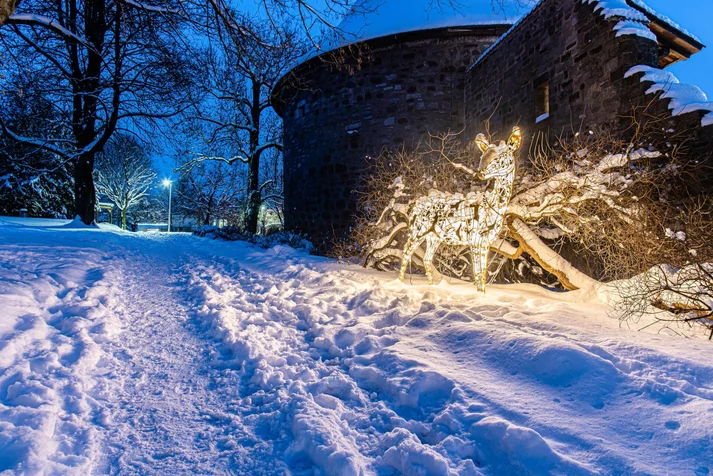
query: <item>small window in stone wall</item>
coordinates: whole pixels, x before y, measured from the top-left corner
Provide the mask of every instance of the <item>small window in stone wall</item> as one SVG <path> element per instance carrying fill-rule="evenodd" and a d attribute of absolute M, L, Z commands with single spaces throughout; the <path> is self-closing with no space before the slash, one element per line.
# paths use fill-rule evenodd
<path fill-rule="evenodd" d="M 300 118 L 304 116 L 308 111 L 308 106 L 306 101 L 304 100 L 303 100 L 299 102 L 295 111 L 295 118 Z"/>
<path fill-rule="evenodd" d="M 535 86 L 535 102 L 536 122 L 538 123 L 548 118 L 550 113 L 550 96 L 549 81 L 543 81 Z"/>

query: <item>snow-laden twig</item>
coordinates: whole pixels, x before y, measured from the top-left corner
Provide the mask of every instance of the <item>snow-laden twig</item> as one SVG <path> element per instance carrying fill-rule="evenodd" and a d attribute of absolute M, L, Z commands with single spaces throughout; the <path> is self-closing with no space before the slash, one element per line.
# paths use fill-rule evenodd
<path fill-rule="evenodd" d="M 132 0 L 121 0 L 124 4 L 140 9 L 144 10 L 148 12 L 158 13 L 175 14 L 181 13 L 177 10 L 151 5 L 145 3 L 139 2 Z"/>
<path fill-rule="evenodd" d="M 71 31 L 56 20 L 50 18 L 45 16 L 33 14 L 13 14 L 7 19 L 7 24 L 39 26 L 46 28 L 58 34 L 66 40 L 73 40 L 94 51 L 94 48 L 87 39 Z"/>

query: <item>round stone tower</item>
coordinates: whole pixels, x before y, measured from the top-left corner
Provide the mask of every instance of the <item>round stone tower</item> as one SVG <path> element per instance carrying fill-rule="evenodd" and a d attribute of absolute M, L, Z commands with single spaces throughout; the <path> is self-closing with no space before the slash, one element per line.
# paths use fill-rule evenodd
<path fill-rule="evenodd" d="M 347 236 L 357 211 L 358 195 L 368 164 L 367 157 L 378 156 L 384 148 L 413 145 L 426 134 L 463 130 L 465 123 L 464 90 L 466 69 L 508 29 L 518 17 L 514 12 L 494 12 L 491 0 L 471 0 L 459 11 L 429 8 L 432 0 L 368 0 L 365 9 L 370 11 L 348 16 L 339 28 L 367 53 L 359 57 L 346 55 L 346 64 L 339 67 L 322 56 L 313 55 L 280 80 L 273 91 L 273 104 L 284 121 L 284 208 L 286 229 L 306 234 L 321 252 L 328 251 L 332 243 Z M 373 11 L 368 8 L 371 1 L 376 5 Z"/>

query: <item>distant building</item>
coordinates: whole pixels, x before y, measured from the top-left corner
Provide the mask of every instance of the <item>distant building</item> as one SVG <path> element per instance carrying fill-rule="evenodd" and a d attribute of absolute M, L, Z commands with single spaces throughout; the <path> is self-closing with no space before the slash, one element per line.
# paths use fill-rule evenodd
<path fill-rule="evenodd" d="M 669 98 L 660 100 L 660 108 L 676 116 L 676 120 L 693 131 L 693 146 L 703 151 L 713 149 L 713 103 L 696 87 L 674 84 L 675 79 L 663 68 L 697 53 L 705 46 L 692 34 L 647 7 L 642 0 L 543 0 L 523 16 L 512 10 L 494 14 L 491 0 L 461 1 L 462 12 L 447 12 L 428 0 L 384 0 L 375 12 L 346 17 L 340 28 L 354 35 L 354 42 L 367 46 L 369 53 L 358 66 L 355 57 L 346 61 L 354 69 L 339 68 L 315 55 L 296 67 L 278 83 L 273 92 L 274 105 L 284 120 L 285 144 L 285 228 L 304 233 L 323 251 L 335 240 L 347 235 L 357 209 L 358 195 L 366 171 L 367 157 L 378 155 L 385 146 L 413 145 L 427 133 L 464 130 L 469 139 L 482 130 L 484 121 L 490 118 L 490 131 L 502 136 L 518 123 L 531 135 L 541 130 L 553 135 L 572 130 L 574 126 L 616 126 L 631 109 L 650 100 L 653 89 L 665 89 Z"/>

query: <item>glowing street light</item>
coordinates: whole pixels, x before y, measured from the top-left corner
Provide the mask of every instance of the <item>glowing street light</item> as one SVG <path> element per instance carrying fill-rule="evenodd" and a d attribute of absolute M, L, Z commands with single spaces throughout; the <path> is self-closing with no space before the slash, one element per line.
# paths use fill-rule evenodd
<path fill-rule="evenodd" d="M 169 198 L 168 219 L 168 232 L 172 231 L 171 230 L 171 210 L 172 188 L 172 181 L 169 179 L 164 179 L 163 182 L 163 186 L 168 188 Z"/>

